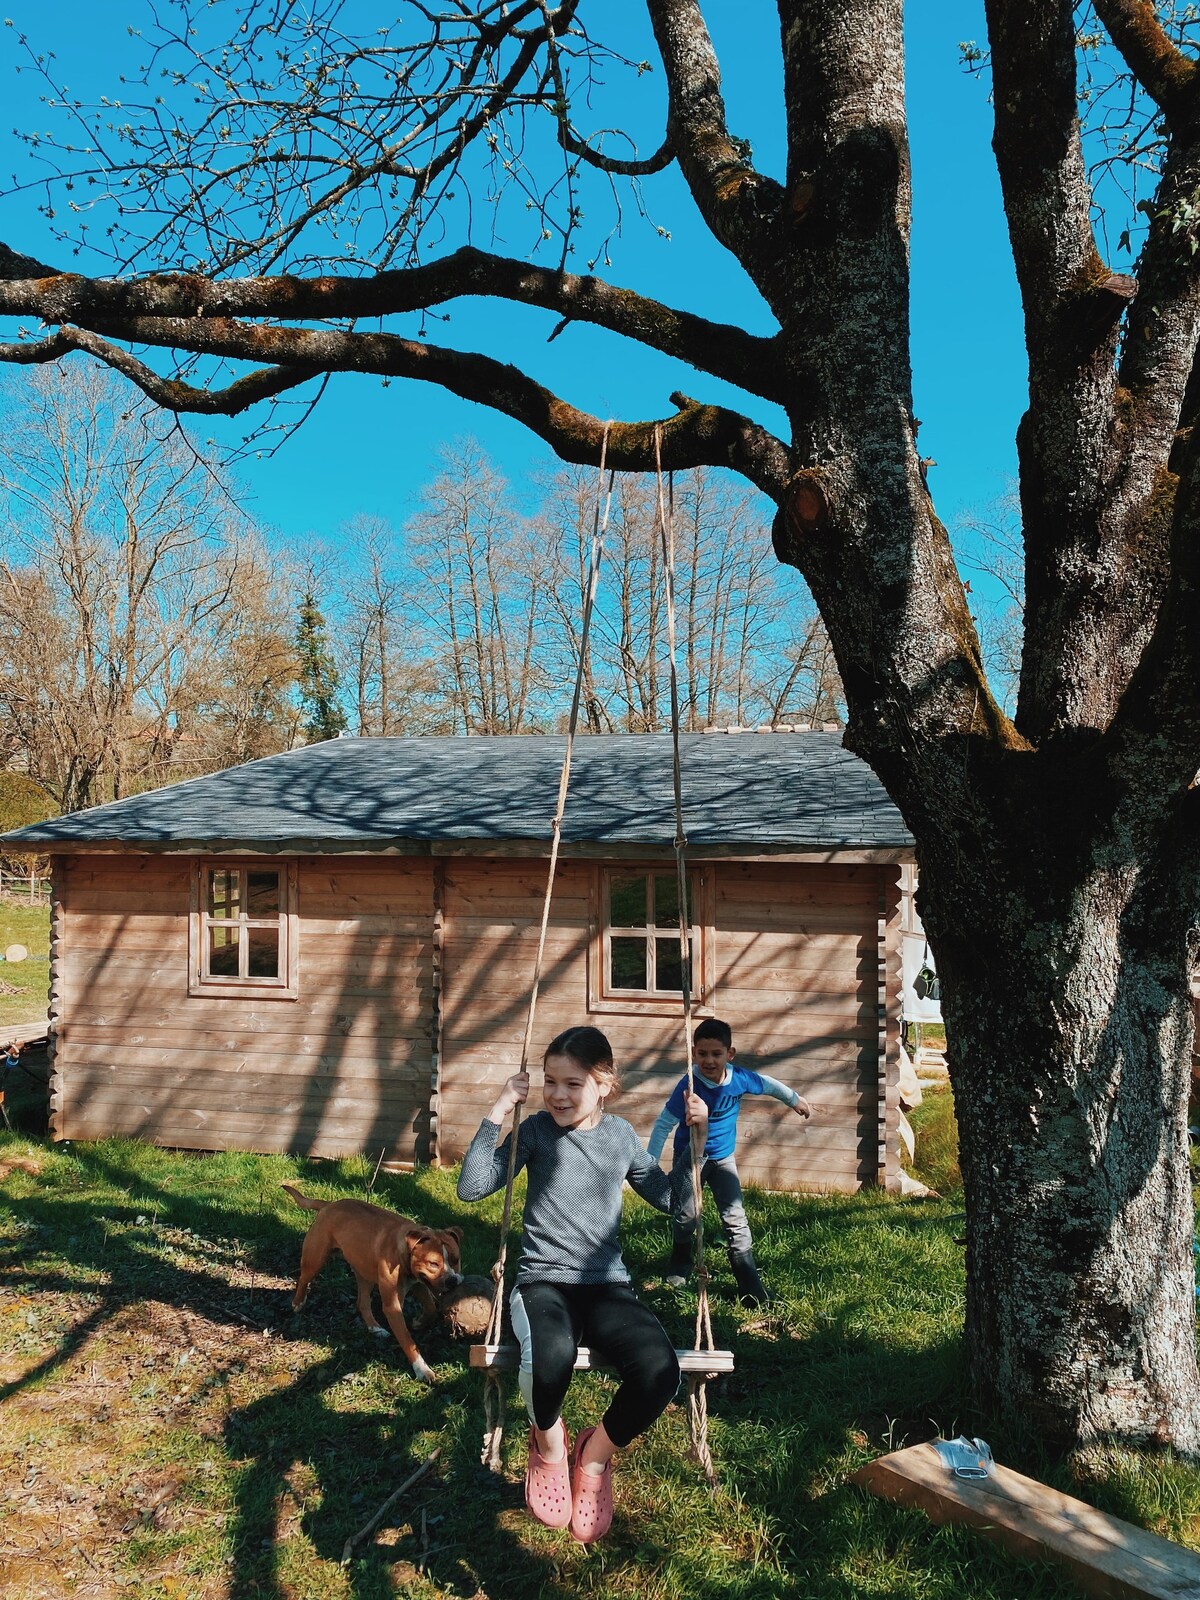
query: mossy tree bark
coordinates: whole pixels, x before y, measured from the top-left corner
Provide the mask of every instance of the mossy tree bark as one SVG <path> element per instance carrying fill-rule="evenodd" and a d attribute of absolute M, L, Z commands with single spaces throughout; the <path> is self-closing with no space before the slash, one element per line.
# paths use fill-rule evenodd
<path fill-rule="evenodd" d="M 617 286 L 467 248 L 409 269 L 239 276 L 254 250 L 239 243 L 204 271 L 110 278 L 69 275 L 0 245 L 0 314 L 41 317 L 54 331 L 0 347 L 0 359 L 31 364 L 81 350 L 119 369 L 170 410 L 235 413 L 335 369 L 432 381 L 520 420 L 568 460 L 637 471 L 711 464 L 735 469 L 775 501 L 774 548 L 809 580 L 833 645 L 849 711 L 847 742 L 877 770 L 917 838 L 924 913 L 941 969 L 968 1204 L 968 1346 L 980 1392 L 1060 1443 L 1110 1436 L 1200 1450 L 1185 1121 L 1191 1029 L 1187 982 L 1200 904 L 1200 572 L 1200 441 L 1193 443 L 1200 327 L 1200 95 L 1197 70 L 1141 0 L 1095 0 L 1114 47 L 1166 129 L 1163 173 L 1135 280 L 1109 270 L 1096 243 L 1077 112 L 1076 40 L 1071 0 L 987 0 L 997 159 L 1024 310 L 1031 400 L 1018 437 L 1028 605 L 1019 702 L 1010 718 L 991 695 L 964 588 L 927 489 L 912 410 L 908 312 L 909 159 L 905 117 L 902 0 L 777 0 L 784 73 L 786 171 L 766 176 L 727 127 L 718 64 L 698 0 L 646 0 L 667 86 L 666 141 L 647 161 L 608 159 L 576 132 L 557 43 L 583 20 L 604 26 L 605 7 L 515 3 L 506 17 L 462 7 L 462 84 L 511 37 L 511 50 L 444 145 L 419 165 L 346 163 L 341 186 L 273 178 L 272 196 L 336 192 L 339 207 L 384 176 L 421 197 L 511 96 L 554 117 L 561 149 L 615 176 L 649 177 L 676 162 L 712 237 L 734 255 L 777 320 L 769 337 L 710 321 Z M 494 357 L 358 328 L 359 320 L 490 295 L 608 329 L 741 388 L 746 412 L 674 393 L 665 419 L 605 424 Z M 164 377 L 131 344 L 261 364 L 222 389 Z M 785 408 L 785 439 L 754 419 L 761 398 Z M 220 186 L 211 185 L 212 237 L 221 237 Z"/>
<path fill-rule="evenodd" d="M 1186 1129 L 1192 1036 L 1188 981 L 1195 906 L 1187 885 L 1188 846 L 1172 829 L 1134 860 L 1113 833 L 1087 773 L 1070 762 L 1050 791 L 1011 792 L 985 828 L 927 836 L 922 853 L 922 911 L 938 954 L 967 1205 L 967 1341 L 972 1375 L 983 1402 L 1021 1419 L 1054 1444 L 1097 1439 L 1166 1443 L 1194 1455 L 1200 1448 L 1194 1331 L 1193 1212 Z"/>

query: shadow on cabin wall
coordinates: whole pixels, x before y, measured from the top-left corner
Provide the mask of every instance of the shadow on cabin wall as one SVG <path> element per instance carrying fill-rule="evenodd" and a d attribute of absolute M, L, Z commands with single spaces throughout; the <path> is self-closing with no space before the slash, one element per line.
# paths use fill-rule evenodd
<path fill-rule="evenodd" d="M 391 1162 L 429 1159 L 435 1134 L 442 1161 L 457 1160 L 505 1077 L 519 1065 L 544 881 L 544 862 L 335 856 L 300 859 L 300 997 L 255 1006 L 253 1027 L 242 1022 L 251 1000 L 186 998 L 187 952 L 177 932 L 170 951 L 144 936 L 143 913 L 148 878 L 173 880 L 151 891 L 176 907 L 188 866 L 179 857 L 124 859 L 108 896 L 107 937 L 83 953 L 71 936 L 72 901 L 83 906 L 94 929 L 98 907 L 82 901 L 68 874 L 65 950 L 74 998 L 87 998 L 113 1043 L 79 1060 L 69 1016 L 61 1062 L 67 1075 L 66 1137 L 127 1134 L 191 1148 L 235 1148 L 335 1156 L 362 1152 Z M 789 878 L 811 898 L 827 869 L 763 869 L 760 889 L 741 867 L 741 902 L 722 911 L 717 1008 L 734 1026 L 743 1062 L 791 1082 L 819 1106 L 813 1129 L 800 1140 L 779 1107 L 747 1104 L 741 1145 L 745 1178 L 774 1187 L 849 1187 L 874 1180 L 878 1171 L 879 1101 L 877 912 L 884 868 L 842 872 L 841 900 L 778 920 Z M 627 1094 L 620 1108 L 644 1136 L 683 1067 L 678 1018 L 588 1014 L 587 969 L 592 863 L 564 862 L 550 933 L 534 1051 L 558 1028 L 587 1019 L 606 1030 L 626 1071 Z M 118 1091 L 124 1057 L 148 1052 L 158 1061 L 176 1055 L 178 1071 L 159 1065 L 153 1084 Z M 109 1125 L 72 1133 L 73 1113 L 98 1091 L 117 1096 Z M 441 865 L 445 914 L 442 992 L 435 992 L 433 946 L 435 874 Z M 168 996 L 130 980 L 131 960 L 174 984 Z M 430 1093 L 439 1019 L 434 1000 L 441 1003 L 441 1080 L 435 1126 Z M 98 1004 L 118 984 L 116 1004 Z"/>

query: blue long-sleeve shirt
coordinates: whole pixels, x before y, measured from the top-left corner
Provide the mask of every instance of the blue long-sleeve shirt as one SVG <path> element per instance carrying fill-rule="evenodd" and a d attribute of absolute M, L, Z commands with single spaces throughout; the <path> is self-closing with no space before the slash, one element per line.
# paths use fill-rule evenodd
<path fill-rule="evenodd" d="M 737 1122 L 741 1098 L 746 1094 L 767 1095 L 794 1109 L 800 1098 L 796 1092 L 772 1077 L 733 1065 L 726 1067 L 722 1083 L 713 1085 L 698 1072 L 692 1076 L 695 1090 L 709 1107 L 708 1133 L 703 1154 L 706 1159 L 725 1159 L 733 1155 L 736 1147 Z M 685 1101 L 689 1082 L 685 1075 L 678 1082 L 656 1121 L 647 1144 L 647 1152 L 657 1163 L 670 1130 L 675 1128 L 674 1149 L 676 1153 L 687 1146 L 689 1136 L 685 1121 Z"/>
<path fill-rule="evenodd" d="M 624 1181 L 659 1211 L 670 1211 L 670 1178 L 642 1146 L 634 1128 L 624 1119 L 606 1113 L 592 1129 L 560 1129 L 548 1112 L 543 1111 L 522 1120 L 518 1133 L 516 1170 L 529 1169 L 518 1284 L 539 1281 L 582 1284 L 630 1281 L 620 1251 L 619 1235 Z M 500 1125 L 485 1118 L 466 1153 L 457 1186 L 458 1198 L 475 1202 L 502 1188 L 506 1182 L 511 1134 L 497 1147 Z"/>

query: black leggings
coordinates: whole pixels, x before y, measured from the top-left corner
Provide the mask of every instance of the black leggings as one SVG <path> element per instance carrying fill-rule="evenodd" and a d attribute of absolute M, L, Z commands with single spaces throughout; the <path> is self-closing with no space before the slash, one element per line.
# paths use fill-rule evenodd
<path fill-rule="evenodd" d="M 547 1432 L 559 1417 L 580 1343 L 587 1345 L 599 1360 L 615 1369 L 622 1381 L 602 1421 L 613 1444 L 623 1447 L 648 1428 L 667 1406 L 679 1385 L 680 1371 L 673 1346 L 657 1317 L 638 1300 L 628 1283 L 582 1285 L 539 1282 L 522 1284 L 513 1293 L 510 1304 L 513 1327 L 521 1346 L 520 1386 L 536 1426 Z"/>

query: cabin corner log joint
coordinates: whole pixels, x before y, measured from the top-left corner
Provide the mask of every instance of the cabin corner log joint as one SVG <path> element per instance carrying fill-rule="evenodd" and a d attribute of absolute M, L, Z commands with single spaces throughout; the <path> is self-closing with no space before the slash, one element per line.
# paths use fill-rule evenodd
<path fill-rule="evenodd" d="M 560 739 L 516 737 L 333 740 L 41 825 L 10 836 L 52 853 L 52 1131 L 57 1138 L 139 1136 L 182 1147 L 380 1156 L 390 1163 L 456 1162 L 503 1081 L 517 1067 L 540 910 Z M 829 733 L 765 734 L 682 739 L 699 1011 L 730 1021 L 740 1062 L 785 1081 L 820 1107 L 807 1133 L 774 1102 L 744 1101 L 738 1161 L 744 1180 L 775 1188 L 845 1189 L 898 1182 L 899 864 L 912 858 L 911 838 L 874 776 Z M 546 950 L 538 1035 L 589 1019 L 610 1036 L 625 1079 L 620 1109 L 644 1136 L 682 1069 L 670 755 L 666 735 L 580 738 Z"/>

